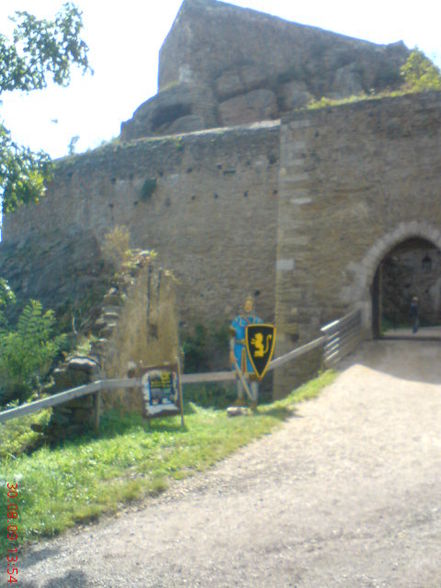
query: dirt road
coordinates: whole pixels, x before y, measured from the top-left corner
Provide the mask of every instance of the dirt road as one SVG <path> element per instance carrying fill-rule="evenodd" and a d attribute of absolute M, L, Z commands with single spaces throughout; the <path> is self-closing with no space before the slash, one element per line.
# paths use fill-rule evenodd
<path fill-rule="evenodd" d="M 300 405 L 297 414 L 276 433 L 252 444 L 204 475 L 177 484 L 167 494 L 139 510 L 122 512 L 118 517 L 39 545 L 21 560 L 21 585 L 29 587 L 179 587 L 390 587 L 440 588 L 441 580 L 441 342 L 392 341 L 365 344 L 356 357 L 347 361 L 338 380 L 316 400 Z"/>

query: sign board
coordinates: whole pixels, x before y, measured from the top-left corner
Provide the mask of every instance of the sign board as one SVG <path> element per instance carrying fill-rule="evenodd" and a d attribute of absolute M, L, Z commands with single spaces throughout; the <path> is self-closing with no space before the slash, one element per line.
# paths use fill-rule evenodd
<path fill-rule="evenodd" d="M 156 417 L 170 416 L 180 414 L 183 423 L 183 410 L 182 393 L 179 378 L 179 371 L 178 366 L 159 366 L 152 369 L 146 368 L 141 378 L 141 390 L 143 406 L 143 416 L 148 419 Z"/>

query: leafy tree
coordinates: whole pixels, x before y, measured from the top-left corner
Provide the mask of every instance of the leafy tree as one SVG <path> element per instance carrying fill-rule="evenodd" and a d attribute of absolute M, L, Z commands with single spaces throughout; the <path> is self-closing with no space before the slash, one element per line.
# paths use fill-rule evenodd
<path fill-rule="evenodd" d="M 35 389 L 39 389 L 43 378 L 47 375 L 53 360 L 58 353 L 64 341 L 64 335 L 53 336 L 55 321 L 54 311 L 49 310 L 44 313 L 40 302 L 31 300 L 24 309 L 19 317 L 15 330 L 4 326 L 0 330 L 0 403 L 3 404 L 14 399 L 27 400 Z"/>
<path fill-rule="evenodd" d="M 52 167 L 50 157 L 43 152 L 35 153 L 29 149 L 18 145 L 11 139 L 10 133 L 0 122 L 0 194 L 2 191 L 2 211 L 7 213 L 13 211 L 21 205 L 31 202 L 38 202 L 45 192 L 45 183 L 52 177 Z"/>
<path fill-rule="evenodd" d="M 413 91 L 436 90 L 441 90 L 441 71 L 429 58 L 425 56 L 423 52 L 416 47 L 410 54 L 406 62 L 401 68 L 401 74 L 405 80 L 405 84 L 408 89 Z"/>
<path fill-rule="evenodd" d="M 16 12 L 11 19 L 15 25 L 11 40 L 0 33 L 0 95 L 7 91 L 21 90 L 26 92 L 45 88 L 50 80 L 64 87 L 70 82 L 72 65 L 78 66 L 84 73 L 90 70 L 88 59 L 88 47 L 80 37 L 82 26 L 82 14 L 71 2 L 63 5 L 53 21 L 44 19 L 40 20 L 27 12 Z M 45 190 L 45 182 L 51 178 L 50 156 L 42 152 L 36 153 L 15 143 L 6 127 L 0 123 L 0 193 L 3 199 L 2 208 L 3 212 L 11 212 L 21 205 L 32 201 L 37 202 Z"/>
<path fill-rule="evenodd" d="M 4 311 L 8 305 L 15 304 L 16 300 L 15 294 L 9 286 L 8 282 L 4 279 L 0 277 L 0 329 L 6 325 L 6 319 Z"/>
<path fill-rule="evenodd" d="M 9 304 L 15 303 L 16 299 L 15 295 L 8 283 L 4 278 L 0 278 L 0 310 L 5 307 Z"/>

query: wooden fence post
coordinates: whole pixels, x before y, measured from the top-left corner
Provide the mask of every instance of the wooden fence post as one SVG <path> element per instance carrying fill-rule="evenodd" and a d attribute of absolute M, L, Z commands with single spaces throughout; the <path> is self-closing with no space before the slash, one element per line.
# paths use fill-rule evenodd
<path fill-rule="evenodd" d="M 101 402 L 101 391 L 99 391 L 94 394 L 94 429 L 97 434 L 99 431 L 100 422 Z"/>

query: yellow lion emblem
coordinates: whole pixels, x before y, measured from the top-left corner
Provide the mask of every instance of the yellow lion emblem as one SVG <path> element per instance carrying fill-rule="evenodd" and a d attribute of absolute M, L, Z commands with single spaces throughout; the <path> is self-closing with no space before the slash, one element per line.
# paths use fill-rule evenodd
<path fill-rule="evenodd" d="M 266 347 L 263 342 L 264 337 L 262 333 L 256 333 L 254 337 L 251 341 L 251 345 L 255 348 L 253 355 L 255 357 L 259 357 L 263 358 L 267 354 L 270 347 L 270 343 L 273 335 L 269 334 L 266 339 Z"/>

